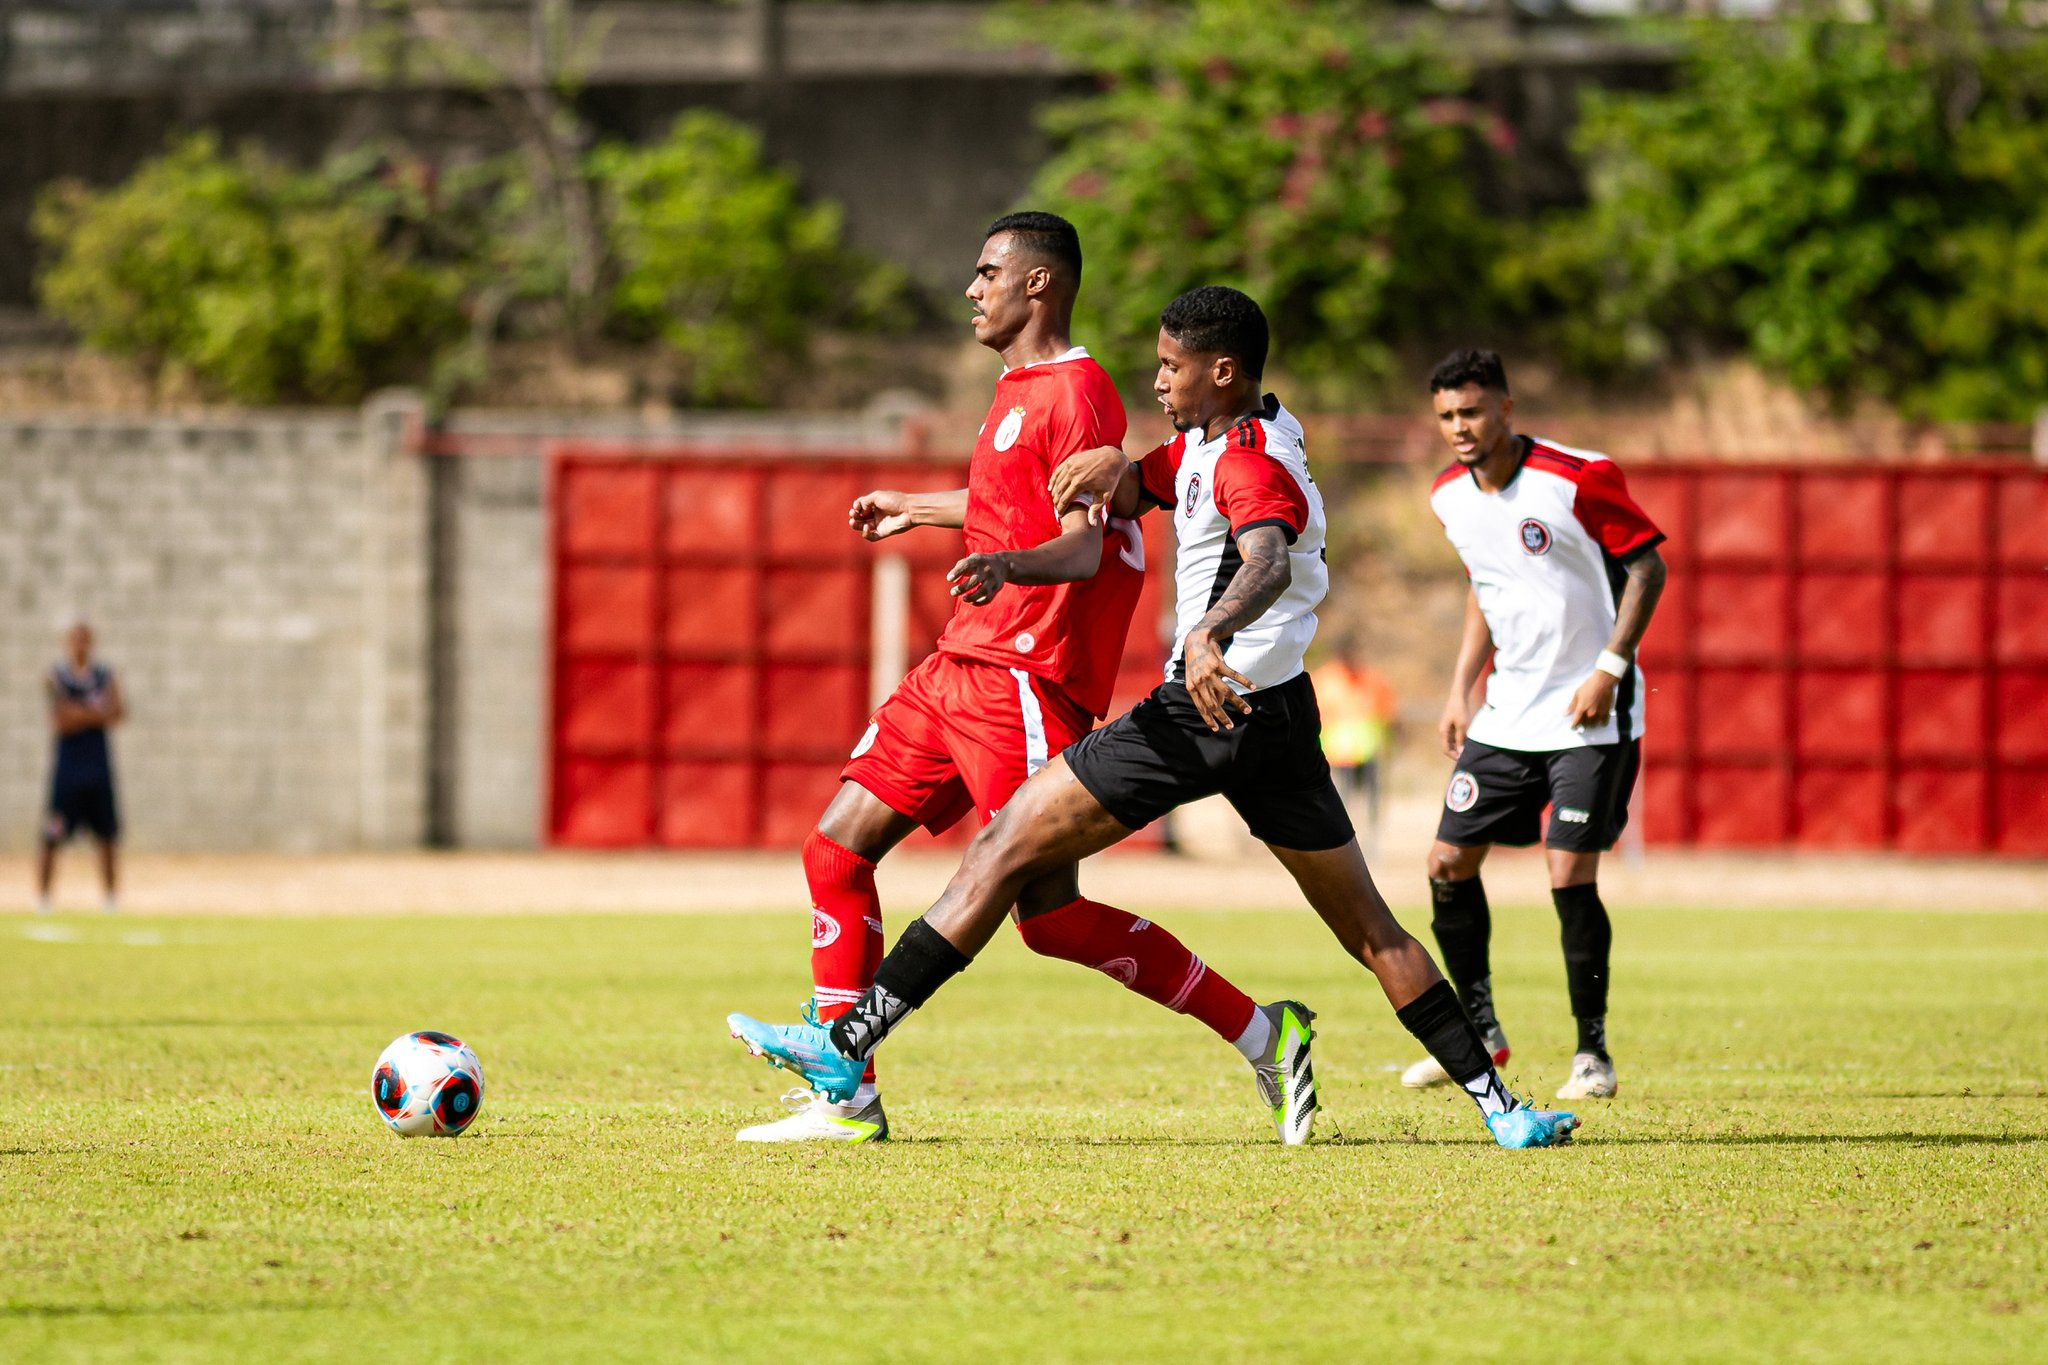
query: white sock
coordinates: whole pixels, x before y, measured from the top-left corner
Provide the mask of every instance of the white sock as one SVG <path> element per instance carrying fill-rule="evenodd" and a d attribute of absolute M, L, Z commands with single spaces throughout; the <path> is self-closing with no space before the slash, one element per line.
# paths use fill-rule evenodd
<path fill-rule="evenodd" d="M 1233 1045 L 1247 1061 L 1255 1063 L 1264 1060 L 1272 1045 L 1273 1031 L 1272 1024 L 1262 1008 L 1255 1006 L 1252 1016 L 1243 1033 L 1235 1040 Z"/>
<path fill-rule="evenodd" d="M 874 1102 L 878 1097 L 878 1087 L 875 1083 L 863 1081 L 857 1088 L 850 1100 L 845 1102 L 845 1107 L 856 1111 Z"/>

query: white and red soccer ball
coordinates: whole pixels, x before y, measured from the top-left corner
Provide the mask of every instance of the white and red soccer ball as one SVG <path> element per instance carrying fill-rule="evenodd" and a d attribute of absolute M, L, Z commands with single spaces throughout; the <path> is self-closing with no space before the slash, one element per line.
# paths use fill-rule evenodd
<path fill-rule="evenodd" d="M 473 1122 L 482 1107 L 484 1079 L 479 1059 L 470 1047 L 451 1035 L 429 1030 L 406 1034 L 393 1041 L 378 1058 L 372 1077 L 372 1095 L 378 1111 L 392 1130 L 402 1136 L 457 1136 Z"/>

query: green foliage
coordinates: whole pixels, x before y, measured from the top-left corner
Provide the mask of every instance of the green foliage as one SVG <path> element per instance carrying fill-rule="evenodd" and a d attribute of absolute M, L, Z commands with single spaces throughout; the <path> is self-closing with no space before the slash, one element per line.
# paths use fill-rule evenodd
<path fill-rule="evenodd" d="M 98 349 L 185 371 L 231 397 L 246 402 L 354 400 L 378 383 L 413 379 L 437 348 L 460 331 L 458 274 L 423 251 L 416 218 L 409 226 L 404 192 L 379 180 L 362 160 L 313 173 L 296 172 L 252 151 L 227 156 L 210 135 L 184 139 L 121 185 L 103 191 L 63 182 L 43 192 L 34 215 L 34 229 L 49 255 L 40 280 L 43 303 Z"/>
<path fill-rule="evenodd" d="M 576 337 L 584 331 L 579 301 L 590 298 L 612 331 L 671 347 L 684 361 L 683 398 L 699 404 L 752 404 L 770 399 L 819 326 L 877 327 L 902 321 L 907 293 L 903 275 L 843 248 L 838 207 L 804 202 L 790 173 L 763 164 L 754 132 L 714 113 L 685 114 L 665 140 L 644 148 L 608 144 L 567 162 L 566 182 L 553 145 L 531 140 L 514 152 L 432 174 L 420 164 L 357 154 L 314 172 L 295 172 L 249 149 L 230 156 L 208 135 L 180 141 L 120 186 L 98 191 L 67 182 L 44 192 L 34 224 L 49 256 L 40 281 L 44 303 L 96 348 L 190 376 L 235 400 L 349 402 L 382 382 L 426 384 L 437 390 L 487 373 L 490 339 L 503 327 Z"/>
<path fill-rule="evenodd" d="M 1652 366 L 1686 350 L 1739 348 L 1792 383 L 1837 397 L 1875 393 L 1916 415 L 1952 419 L 2026 417 L 2048 389 L 2048 138 L 2048 47 L 2036 40 L 1989 47 L 1975 31 L 1928 25 L 1790 21 L 1772 26 L 1712 23 L 1692 27 L 1682 86 L 1666 94 L 1588 94 L 1577 146 L 1585 161 L 1592 203 L 1549 223 L 1528 252 L 1507 262 L 1506 279 L 1579 367 L 1596 371 Z"/>
<path fill-rule="evenodd" d="M 1467 194 L 1476 127 L 1503 141 L 1506 129 L 1457 97 L 1466 82 L 1428 37 L 1390 33 L 1358 5 L 1330 0 L 1195 0 L 1182 7 L 1143 10 L 1068 4 L 1014 6 L 1005 19 L 1008 35 L 1050 43 L 1098 75 L 1098 93 L 1054 106 L 1045 120 L 1060 149 L 1034 181 L 1032 203 L 1070 216 L 1081 233 L 1089 265 L 1077 327 L 1128 381 L 1151 373 L 1159 309 L 1178 292 L 1208 282 L 1235 285 L 1261 301 L 1274 325 L 1277 361 L 1296 380 L 1339 402 L 1390 376 L 1395 343 L 1432 332 L 1483 292 L 1492 235 Z"/>
<path fill-rule="evenodd" d="M 893 320 L 903 303 L 903 278 L 894 269 L 867 261 L 841 246 L 841 212 L 831 202 L 806 205 L 791 174 L 762 164 L 757 133 L 713 112 L 683 114 L 664 141 L 647 147 L 602 146 L 590 156 L 590 174 L 605 196 L 616 275 L 611 301 L 615 326 L 629 335 L 657 338 L 686 361 L 688 394 L 697 402 L 762 402 L 772 396 L 776 370 L 802 360 L 810 332 L 820 324 L 863 326 Z"/>

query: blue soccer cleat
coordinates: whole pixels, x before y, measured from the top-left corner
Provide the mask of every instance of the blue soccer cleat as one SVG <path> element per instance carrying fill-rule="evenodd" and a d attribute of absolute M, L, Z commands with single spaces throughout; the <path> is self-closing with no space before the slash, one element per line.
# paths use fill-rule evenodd
<path fill-rule="evenodd" d="M 1501 1147 L 1512 1149 L 1552 1147 L 1569 1144 L 1580 1122 L 1573 1113 L 1543 1110 L 1525 1106 L 1509 1111 L 1486 1116 L 1486 1123 Z"/>
<path fill-rule="evenodd" d="M 866 1063 L 842 1055 L 832 1044 L 828 1029 L 817 1023 L 814 1010 L 806 1005 L 804 1023 L 788 1025 L 768 1024 L 737 1012 L 728 1016 L 727 1023 L 733 1037 L 741 1041 L 751 1054 L 764 1058 L 771 1066 L 792 1071 L 828 1100 L 840 1104 L 851 1099 L 861 1082 Z"/>

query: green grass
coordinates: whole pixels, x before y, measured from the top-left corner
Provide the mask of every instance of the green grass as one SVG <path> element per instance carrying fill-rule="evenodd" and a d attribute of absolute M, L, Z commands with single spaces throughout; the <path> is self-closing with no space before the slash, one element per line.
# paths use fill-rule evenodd
<path fill-rule="evenodd" d="M 724 1036 L 727 1009 L 787 1016 L 804 987 L 803 923 L 795 917 L 0 921 L 0 1360 L 1038 1359 L 2011 1360 L 2048 1357 L 2048 1150 L 2040 1043 L 2048 991 L 2048 916 L 1834 912 L 1625 913 L 1619 918 L 1613 1034 L 1625 1087 L 1567 1151 L 1499 1152 L 1462 1096 L 1402 1093 L 1389 1070 L 1416 1055 L 1377 993 L 1304 912 L 1169 916 L 1190 944 L 1261 997 L 1296 993 L 1320 1009 L 1326 1142 L 1291 1152 L 1273 1143 L 1240 1060 L 1200 1028 L 1004 939 L 889 1045 L 884 1074 L 898 1142 L 869 1149 L 739 1149 L 731 1131 L 773 1113 L 778 1079 Z M 398 1141 L 373 1115 L 366 1082 L 383 1043 L 418 1026 L 455 1030 L 480 1051 L 489 1079 L 483 1119 L 458 1141 Z M 1498 913 L 1495 978 L 1520 1089 L 1549 1094 L 1571 1051 L 1553 919 L 1535 909 Z"/>

